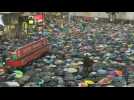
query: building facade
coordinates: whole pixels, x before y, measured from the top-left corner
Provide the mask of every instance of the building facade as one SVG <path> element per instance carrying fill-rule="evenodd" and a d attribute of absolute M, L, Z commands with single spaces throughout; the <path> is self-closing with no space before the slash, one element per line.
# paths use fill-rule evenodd
<path fill-rule="evenodd" d="M 104 12 L 70 12 L 69 15 L 72 16 L 86 16 L 95 17 L 104 18 L 108 18 L 108 14 L 107 14 Z M 121 13 L 117 14 L 117 19 L 131 20 L 134 20 L 134 12 L 119 12 Z"/>

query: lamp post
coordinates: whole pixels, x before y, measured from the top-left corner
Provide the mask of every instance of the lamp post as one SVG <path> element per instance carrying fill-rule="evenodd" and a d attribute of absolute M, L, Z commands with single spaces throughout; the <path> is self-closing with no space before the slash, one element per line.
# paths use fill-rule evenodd
<path fill-rule="evenodd" d="M 42 12 L 42 35 L 44 31 L 43 32 L 44 26 L 44 12 Z"/>
<path fill-rule="evenodd" d="M 71 21 L 72 12 L 69 12 L 68 17 L 68 21 L 70 25 Z"/>

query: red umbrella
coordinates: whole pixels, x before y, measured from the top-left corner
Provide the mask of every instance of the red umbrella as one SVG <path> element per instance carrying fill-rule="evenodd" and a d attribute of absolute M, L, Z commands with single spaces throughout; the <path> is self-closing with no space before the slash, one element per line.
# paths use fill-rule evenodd
<path fill-rule="evenodd" d="M 45 19 L 45 15 L 41 14 L 37 14 L 39 15 L 35 15 L 34 18 L 35 20 L 39 21 L 43 21 Z"/>

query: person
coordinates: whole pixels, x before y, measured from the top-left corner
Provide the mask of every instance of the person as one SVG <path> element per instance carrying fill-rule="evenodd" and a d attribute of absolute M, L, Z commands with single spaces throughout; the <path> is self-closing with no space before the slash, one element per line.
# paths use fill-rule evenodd
<path fill-rule="evenodd" d="M 7 48 L 3 48 L 2 53 L 2 61 L 5 62 L 6 62 L 7 54 L 8 50 L 7 52 Z"/>
<path fill-rule="evenodd" d="M 0 67 L 3 67 L 3 61 L 1 56 L 0 59 Z"/>
<path fill-rule="evenodd" d="M 1 41 L 3 36 L 4 30 L 4 26 L 0 24 L 0 39 Z"/>
<path fill-rule="evenodd" d="M 7 56 L 7 49 L 3 48 L 1 48 L 0 51 L 1 56 L 0 59 L 0 67 L 3 67 L 5 64 Z"/>
<path fill-rule="evenodd" d="M 89 73 L 93 71 L 92 70 L 93 60 L 89 58 L 89 56 L 88 55 L 84 55 L 83 60 L 83 70 L 82 74 L 83 72 L 83 77 L 86 77 L 84 78 L 88 77 Z"/>
<path fill-rule="evenodd" d="M 126 85 L 130 84 L 128 82 L 129 75 L 128 68 L 126 67 L 124 67 L 124 76 L 126 83 Z"/>
<path fill-rule="evenodd" d="M 0 31 L 4 32 L 2 31 L 4 31 L 4 26 L 0 24 Z"/>

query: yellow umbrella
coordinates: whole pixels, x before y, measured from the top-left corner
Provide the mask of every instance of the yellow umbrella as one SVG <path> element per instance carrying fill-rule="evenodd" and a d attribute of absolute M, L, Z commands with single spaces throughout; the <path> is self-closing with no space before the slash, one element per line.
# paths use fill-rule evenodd
<path fill-rule="evenodd" d="M 23 76 L 23 72 L 18 70 L 14 71 L 16 75 L 15 78 L 22 78 Z"/>
<path fill-rule="evenodd" d="M 134 44 L 129 44 L 128 46 L 130 49 L 133 45 Z"/>
<path fill-rule="evenodd" d="M 50 32 L 52 32 L 52 29 L 47 30 Z"/>
<path fill-rule="evenodd" d="M 92 80 L 85 80 L 84 83 L 88 86 L 95 84 Z"/>

